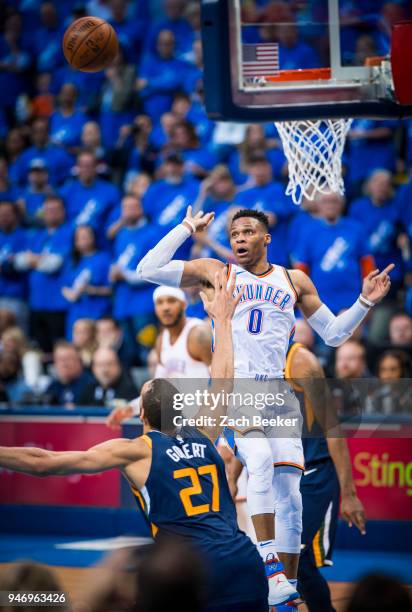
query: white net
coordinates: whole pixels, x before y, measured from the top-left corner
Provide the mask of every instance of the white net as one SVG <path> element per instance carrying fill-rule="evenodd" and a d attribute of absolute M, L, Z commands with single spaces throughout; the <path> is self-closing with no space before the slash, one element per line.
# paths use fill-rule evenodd
<path fill-rule="evenodd" d="M 341 118 L 340 119 L 302 120 L 274 123 L 280 135 L 284 151 L 288 161 L 289 180 L 286 194 L 291 196 L 295 204 L 300 204 L 303 197 L 314 199 L 316 192 L 326 193 L 333 192 L 344 193 L 344 185 L 342 175 L 342 157 L 346 136 L 353 119 Z"/>

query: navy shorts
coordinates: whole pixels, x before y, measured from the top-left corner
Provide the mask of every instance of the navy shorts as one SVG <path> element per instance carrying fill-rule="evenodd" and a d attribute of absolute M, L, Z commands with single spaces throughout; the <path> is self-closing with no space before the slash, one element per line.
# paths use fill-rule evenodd
<path fill-rule="evenodd" d="M 331 559 L 336 533 L 337 522 L 339 510 L 340 489 L 338 479 L 334 465 L 330 458 L 306 466 L 305 471 L 302 476 L 300 486 L 303 505 L 303 522 L 302 543 L 303 547 L 312 546 L 317 567 L 331 564 Z"/>

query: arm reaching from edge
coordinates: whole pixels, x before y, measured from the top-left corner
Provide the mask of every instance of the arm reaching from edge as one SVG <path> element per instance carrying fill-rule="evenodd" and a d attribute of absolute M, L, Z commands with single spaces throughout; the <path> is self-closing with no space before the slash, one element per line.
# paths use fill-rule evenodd
<path fill-rule="evenodd" d="M 18 447 L 0 447 L 0 467 L 37 476 L 66 475 L 82 473 L 93 474 L 115 468 L 122 468 L 145 457 L 146 453 L 145 444 L 141 441 L 118 438 L 102 443 L 84 451 L 77 451 L 55 452 L 33 447 L 22 448 Z"/>
<path fill-rule="evenodd" d="M 156 246 L 147 253 L 139 263 L 136 270 L 138 276 L 141 280 L 163 285 L 178 287 L 185 287 L 195 285 L 203 281 L 211 281 L 216 270 L 225 265 L 221 262 L 213 259 L 200 259 L 187 262 L 172 259 L 177 250 L 186 240 L 193 233 L 207 229 L 214 217 L 213 213 L 204 214 L 201 210 L 193 217 L 192 212 L 192 207 L 189 206 L 184 221 L 171 230 Z"/>
<path fill-rule="evenodd" d="M 300 306 L 301 310 L 308 322 L 324 341 L 328 345 L 335 347 L 339 346 L 349 339 L 374 305 L 382 300 L 388 293 L 391 286 L 389 272 L 394 268 L 394 264 L 390 264 L 381 272 L 375 270 L 366 276 L 363 282 L 362 292 L 354 304 L 344 312 L 336 316 L 331 311 L 320 299 L 315 286 L 308 276 L 300 270 L 291 270 L 290 275 L 298 290 Z"/>

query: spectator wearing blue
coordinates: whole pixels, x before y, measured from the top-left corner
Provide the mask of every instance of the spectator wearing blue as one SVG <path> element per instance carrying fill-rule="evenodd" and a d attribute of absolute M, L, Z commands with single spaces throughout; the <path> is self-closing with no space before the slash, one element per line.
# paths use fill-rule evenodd
<path fill-rule="evenodd" d="M 138 115 L 129 128 L 129 134 L 122 144 L 120 142 L 119 152 L 122 156 L 120 160 L 124 162 L 122 167 L 126 166 L 127 170 L 127 174 L 126 181 L 128 181 L 132 175 L 135 175 L 142 171 L 153 174 L 154 172 L 157 154 L 151 141 L 152 125 L 152 120 L 146 115 Z"/>
<path fill-rule="evenodd" d="M 89 121 L 83 126 L 81 140 L 83 150 L 91 152 L 95 155 L 98 164 L 97 171 L 100 174 L 105 174 L 108 170 L 106 162 L 107 152 L 102 143 L 101 130 L 99 123 L 93 121 Z"/>
<path fill-rule="evenodd" d="M 140 19 L 130 16 L 128 9 L 128 2 L 125 0 L 110 0 L 110 6 L 111 14 L 109 21 L 116 32 L 120 45 L 124 52 L 125 57 L 128 63 L 133 64 L 138 64 L 140 57 L 143 37 L 146 33 L 144 30 L 144 23 Z"/>
<path fill-rule="evenodd" d="M 227 166 L 220 164 L 215 167 L 207 178 L 202 181 L 198 197 L 193 206 L 195 212 L 201 210 L 206 213 L 210 212 L 214 212 L 215 216 L 213 222 L 206 232 L 197 233 L 192 236 L 195 242 L 191 254 L 192 258 L 205 257 L 213 257 L 217 256 L 225 261 L 232 261 L 229 256 L 230 252 L 230 242 L 227 229 L 229 221 L 238 208 L 233 207 L 236 193 L 236 187 Z"/>
<path fill-rule="evenodd" d="M 21 17 L 17 12 L 13 12 L 5 21 L 3 33 L 0 39 L 0 89 L 1 93 L 0 102 L 0 107 L 6 115 L 9 123 L 14 122 L 16 109 L 16 103 L 18 96 L 29 89 L 29 70 L 32 60 L 27 48 L 25 48 L 22 35 L 22 22 Z"/>
<path fill-rule="evenodd" d="M 384 169 L 394 172 L 396 169 L 396 160 L 397 158 L 394 137 L 397 122 L 392 120 L 382 120 L 358 119 L 353 122 L 350 130 L 348 134 L 349 148 L 348 157 L 348 173 L 347 180 L 349 184 L 350 193 L 355 196 L 360 193 L 363 181 L 376 169 Z"/>
<path fill-rule="evenodd" d="M 33 54 L 36 59 L 36 64 L 37 72 L 52 72 L 63 63 L 64 59 L 62 52 L 62 38 L 63 34 L 59 20 L 55 4 L 47 0 L 40 5 L 40 10 L 41 26 L 34 32 L 33 39 Z"/>
<path fill-rule="evenodd" d="M 98 235 L 99 245 L 104 243 L 104 237 L 105 224 L 110 212 L 120 200 L 120 194 L 117 188 L 108 181 L 98 178 L 97 173 L 97 160 L 93 152 L 83 151 L 78 155 L 76 169 L 78 177 L 67 181 L 61 189 L 60 194 L 65 202 L 67 219 L 76 226 L 85 225 L 90 225 Z"/>
<path fill-rule="evenodd" d="M 288 224 L 297 212 L 297 208 L 285 194 L 283 185 L 273 180 L 272 167 L 265 153 L 257 151 L 249 159 L 249 175 L 251 187 L 238 192 L 235 199 L 235 204 L 242 208 L 248 208 L 264 212 L 268 215 L 272 240 L 268 248 L 268 258 L 271 263 L 285 266 L 289 265 L 288 248 Z"/>
<path fill-rule="evenodd" d="M 228 161 L 228 166 L 237 185 L 242 185 L 248 181 L 249 177 L 249 163 L 255 152 L 264 152 L 272 168 L 272 173 L 275 180 L 281 180 L 287 173 L 287 160 L 281 148 L 269 148 L 263 124 L 250 124 L 247 128 L 244 140 L 230 155 Z"/>
<path fill-rule="evenodd" d="M 296 245 L 292 255 L 295 268 L 301 269 L 308 273 L 318 290 L 321 300 L 336 314 L 345 309 L 356 300 L 361 290 L 362 278 L 375 268 L 375 262 L 367 247 L 362 226 L 357 221 L 343 217 L 344 200 L 338 193 L 316 195 L 321 218 L 314 221 Z"/>
<path fill-rule="evenodd" d="M 159 120 L 154 127 L 150 135 L 150 141 L 156 151 L 160 151 L 166 145 L 170 144 L 171 135 L 174 127 L 179 120 L 177 116 L 172 112 L 163 113 Z"/>
<path fill-rule="evenodd" d="M 168 30 L 173 33 L 176 43 L 176 53 L 177 57 L 184 55 L 190 51 L 194 37 L 194 32 L 189 22 L 185 17 L 185 12 L 187 9 L 187 3 L 183 0 L 164 0 L 164 6 L 165 18 L 155 22 L 145 40 L 145 52 L 153 52 L 160 32 L 164 30 Z"/>
<path fill-rule="evenodd" d="M 135 90 L 136 69 L 133 64 L 127 63 L 121 47 L 116 58 L 110 67 L 105 70 L 105 79 L 102 87 L 99 122 L 102 129 L 102 137 L 104 146 L 109 147 L 117 140 L 121 126 L 129 124 L 133 119 L 136 110 L 137 102 L 137 98 Z"/>
<path fill-rule="evenodd" d="M 84 225 L 76 228 L 74 236 L 74 250 L 72 260 L 72 264 L 65 277 L 66 284 L 62 289 L 62 294 L 68 302 L 68 312 L 66 322 L 66 328 L 69 336 L 75 321 L 80 318 L 88 318 L 96 320 L 110 312 L 110 300 L 111 290 L 108 276 L 110 264 L 110 258 L 107 252 L 97 250 L 95 234 L 91 226 Z"/>
<path fill-rule="evenodd" d="M 25 225 L 35 227 L 43 226 L 43 205 L 46 198 L 52 194 L 53 190 L 48 181 L 48 169 L 43 159 L 39 158 L 33 158 L 29 165 L 28 186 L 21 191 L 19 196 L 18 203 L 22 213 Z"/>
<path fill-rule="evenodd" d="M 395 196 L 395 192 L 392 183 L 392 174 L 386 170 L 375 170 L 365 184 L 364 190 L 365 196 L 354 201 L 349 208 L 348 217 L 358 221 L 362 226 L 368 250 L 373 255 L 378 268 L 383 269 L 391 263 L 395 263 L 395 268 L 391 273 L 391 288 L 390 295 L 395 295 L 402 283 L 404 272 L 404 264 L 401 251 L 397 244 L 400 233 L 402 217 L 399 201 Z"/>
<path fill-rule="evenodd" d="M 77 94 L 77 88 L 71 83 L 67 83 L 61 86 L 58 96 L 58 109 L 52 115 L 50 119 L 50 137 L 53 142 L 65 148 L 70 153 L 75 155 L 81 143 L 81 135 L 82 129 L 88 118 L 86 114 L 76 108 Z"/>
<path fill-rule="evenodd" d="M 154 122 L 158 121 L 162 114 L 170 110 L 172 105 L 173 97 L 180 90 L 187 91 L 187 78 L 192 69 L 191 65 L 175 57 L 175 39 L 173 33 L 169 30 L 161 30 L 158 35 L 156 43 L 156 50 L 152 53 L 146 53 L 142 59 L 137 86 L 143 105 L 144 112 L 150 116 Z"/>
<path fill-rule="evenodd" d="M 73 164 L 72 157 L 61 147 L 51 143 L 49 136 L 48 120 L 44 118 L 38 118 L 33 123 L 31 127 L 30 133 L 32 145 L 20 154 L 15 161 L 13 174 L 16 178 L 16 183 L 21 186 L 27 185 L 29 166 L 33 159 L 39 160 L 43 160 L 48 169 L 50 182 L 53 187 L 55 187 L 62 183 L 69 174 Z"/>
<path fill-rule="evenodd" d="M 151 221 L 157 224 L 158 235 L 164 235 L 174 227 L 176 223 L 183 219 L 188 205 L 193 204 L 197 197 L 199 189 L 199 180 L 184 176 L 184 161 L 178 153 L 169 152 L 161 169 L 163 178 L 153 182 L 148 189 L 143 199 L 143 206 L 145 214 Z M 190 252 L 190 241 L 186 241 L 178 251 L 176 257 L 187 260 Z"/>
<path fill-rule="evenodd" d="M 202 82 L 203 86 L 204 71 L 203 54 L 202 42 L 200 37 L 194 39 L 191 53 L 185 55 L 184 59 L 190 63 L 191 70 L 187 78 L 187 91 L 192 93 L 194 100 L 196 96 L 194 94 Z"/>
<path fill-rule="evenodd" d="M 4 201 L 0 203 L 0 309 L 8 310 L 14 313 L 20 326 L 27 332 L 28 328 L 28 310 L 26 302 L 27 290 L 27 280 L 25 272 L 19 270 L 16 258 L 17 253 L 18 253 L 26 248 L 27 239 L 25 231 L 20 227 L 18 210 L 16 205 L 11 202 Z"/>
<path fill-rule="evenodd" d="M 157 242 L 157 233 L 156 226 L 151 226 L 144 217 L 142 208 L 139 198 L 127 193 L 122 199 L 121 212 L 121 217 L 112 228 L 112 233 L 117 230 L 113 248 L 114 262 L 111 266 L 109 277 L 114 286 L 113 316 L 120 323 L 125 338 L 131 345 L 138 357 L 139 365 L 145 365 L 152 343 L 146 339 L 152 340 L 156 326 L 156 319 L 153 312 L 153 287 L 137 278 L 136 269 L 137 265 L 141 259 Z M 136 337 L 139 343 L 136 345 Z"/>
<path fill-rule="evenodd" d="M 198 138 L 203 146 L 208 144 L 211 138 L 215 124 L 207 116 L 203 105 L 198 102 L 194 104 L 189 95 L 183 92 L 178 92 L 174 98 L 172 108 L 172 113 L 176 118 L 178 120 L 185 120 L 190 122 L 194 127 Z M 203 81 L 200 81 L 199 86 L 203 86 Z"/>
<path fill-rule="evenodd" d="M 53 356 L 54 378 L 44 392 L 44 401 L 52 405 L 57 405 L 65 408 L 72 409 L 76 407 L 84 390 L 92 379 L 90 374 L 84 370 L 80 355 L 74 345 L 64 340 L 59 340 L 54 347 Z"/>
<path fill-rule="evenodd" d="M 201 146 L 193 124 L 189 121 L 185 120 L 180 120 L 174 126 L 171 133 L 170 148 L 175 151 L 179 152 L 184 161 L 184 171 L 186 175 L 195 177 L 201 179 L 208 175 L 209 173 L 217 163 L 217 157 L 205 147 Z M 160 157 L 160 163 L 163 157 Z"/>
<path fill-rule="evenodd" d="M 54 71 L 51 78 L 50 91 L 56 97 L 64 85 L 69 84 L 73 85 L 77 90 L 76 107 L 86 113 L 94 114 L 98 111 L 100 96 L 104 78 L 104 73 L 101 71 L 93 73 L 88 73 L 73 69 L 66 63 L 61 67 Z"/>
<path fill-rule="evenodd" d="M 29 273 L 29 301 L 31 313 L 31 335 L 37 342 L 40 348 L 47 354 L 51 353 L 54 345 L 57 340 L 65 337 L 65 324 L 67 303 L 62 295 L 63 279 L 72 248 L 72 229 L 65 221 L 65 211 L 62 199 L 57 196 L 50 196 L 44 201 L 43 212 L 44 228 L 34 232 L 29 237 L 27 243 L 27 249 L 18 256 L 22 258 L 22 265 Z"/>

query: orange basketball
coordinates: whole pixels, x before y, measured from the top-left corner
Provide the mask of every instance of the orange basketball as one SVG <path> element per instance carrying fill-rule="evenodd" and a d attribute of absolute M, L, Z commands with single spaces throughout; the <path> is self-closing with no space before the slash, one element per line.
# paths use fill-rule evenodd
<path fill-rule="evenodd" d="M 64 35 L 63 42 L 63 52 L 66 59 L 71 66 L 75 69 L 86 72 L 96 72 L 107 68 L 113 61 L 117 55 L 119 49 L 117 36 L 111 25 L 105 21 L 99 18 L 91 16 L 92 17 L 83 17 L 73 22 L 67 29 Z"/>

